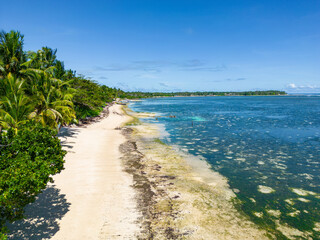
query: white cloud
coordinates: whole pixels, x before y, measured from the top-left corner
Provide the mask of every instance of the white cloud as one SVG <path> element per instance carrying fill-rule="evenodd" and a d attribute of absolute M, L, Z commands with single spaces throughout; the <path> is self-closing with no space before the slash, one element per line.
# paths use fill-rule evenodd
<path fill-rule="evenodd" d="M 293 89 L 297 88 L 296 84 L 292 83 L 291 83 L 286 86 L 289 88 L 293 88 Z"/>
<path fill-rule="evenodd" d="M 287 90 L 290 92 L 303 93 L 307 93 L 320 92 L 320 86 L 318 85 L 307 84 L 305 85 L 298 85 L 294 83 L 287 84 Z"/>

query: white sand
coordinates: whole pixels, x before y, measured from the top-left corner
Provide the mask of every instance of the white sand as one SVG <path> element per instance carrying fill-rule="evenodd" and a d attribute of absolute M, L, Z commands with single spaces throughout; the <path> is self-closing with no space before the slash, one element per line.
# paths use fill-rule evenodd
<path fill-rule="evenodd" d="M 125 141 L 119 130 L 114 129 L 120 126 L 129 118 L 118 113 L 122 113 L 120 105 L 115 105 L 110 108 L 110 115 L 99 122 L 89 125 L 85 128 L 73 128 L 71 129 L 75 134 L 66 138 L 61 138 L 63 144 L 68 152 L 65 159 L 65 169 L 58 175 L 54 177 L 56 188 L 60 189 L 62 194 L 66 194 L 66 200 L 71 203 L 69 211 L 58 221 L 60 229 L 51 239 L 78 239 L 134 239 L 139 227 L 136 222 L 139 215 L 136 209 L 136 203 L 134 199 L 135 192 L 131 186 L 133 184 L 132 177 L 123 171 L 120 158 L 119 145 Z"/>

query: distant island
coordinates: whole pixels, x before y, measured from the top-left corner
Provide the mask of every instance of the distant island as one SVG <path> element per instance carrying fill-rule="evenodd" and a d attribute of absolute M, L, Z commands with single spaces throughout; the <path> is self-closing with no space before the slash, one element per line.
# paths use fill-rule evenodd
<path fill-rule="evenodd" d="M 232 92 L 212 92 L 214 91 L 202 92 L 199 91 L 195 92 L 139 92 L 141 91 L 133 92 L 126 92 L 126 94 L 125 94 L 127 98 L 141 98 L 162 97 L 170 97 L 191 96 L 269 96 L 282 95 L 286 95 L 288 94 L 284 91 L 272 90 L 269 90 L 265 91 L 254 91 Z"/>

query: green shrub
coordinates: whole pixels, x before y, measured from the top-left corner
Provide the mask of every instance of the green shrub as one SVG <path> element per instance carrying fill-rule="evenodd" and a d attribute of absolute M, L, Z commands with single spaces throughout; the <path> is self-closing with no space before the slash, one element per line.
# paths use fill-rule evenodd
<path fill-rule="evenodd" d="M 99 116 L 100 113 L 102 108 L 92 109 L 86 106 L 77 106 L 76 104 L 75 108 L 76 116 L 77 119 L 85 119 L 87 117 L 94 117 Z"/>
<path fill-rule="evenodd" d="M 63 159 L 66 153 L 62 148 L 59 140 L 56 136 L 57 132 L 34 122 L 30 122 L 23 125 L 16 135 L 13 129 L 0 133 L 0 223 L 0 238 L 3 238 L 5 231 L 5 223 L 8 221 L 12 222 L 19 219 L 23 218 L 24 211 L 24 207 L 35 200 L 36 196 L 44 189 L 49 181 L 52 182 L 52 175 L 60 172 L 63 168 L 64 161 Z"/>

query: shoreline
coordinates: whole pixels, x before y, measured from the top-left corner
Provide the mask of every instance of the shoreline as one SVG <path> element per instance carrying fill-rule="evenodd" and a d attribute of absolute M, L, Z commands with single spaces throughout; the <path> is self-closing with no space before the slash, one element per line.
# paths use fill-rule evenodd
<path fill-rule="evenodd" d="M 179 197 L 174 200 L 172 206 L 180 213 L 171 221 L 175 223 L 177 233 L 184 235 L 185 239 L 276 239 L 280 236 L 284 239 L 309 239 L 311 233 L 307 231 L 302 231 L 278 220 L 274 221 L 275 226 L 269 226 L 248 215 L 241 209 L 242 203 L 233 191 L 228 184 L 228 180 L 216 171 L 212 170 L 209 164 L 205 161 L 196 156 L 183 152 L 178 146 L 174 146 L 167 145 L 160 140 L 162 136 L 163 126 L 156 123 L 141 122 L 137 119 L 152 118 L 156 117 L 154 113 L 140 112 L 135 112 L 129 109 L 128 112 L 136 119 L 133 123 L 132 127 L 135 131 L 133 138 L 136 140 L 139 151 L 144 154 L 145 158 L 151 159 L 154 164 L 158 164 L 162 170 L 162 174 L 170 176 L 173 180 L 169 183 L 177 187 L 173 190 L 168 187 L 168 192 L 178 193 Z M 313 230 L 318 231 L 320 224 L 316 222 Z M 203 223 L 215 228 L 213 233 L 213 229 L 206 229 Z M 277 214 L 277 211 L 269 211 L 268 214 Z M 180 231 L 187 229 L 187 232 Z M 195 229 L 191 228 L 195 225 Z M 241 232 L 245 230 L 245 234 Z M 219 211 L 222 209 L 226 211 Z"/>
<path fill-rule="evenodd" d="M 143 235 L 147 240 L 150 236 L 155 239 L 268 239 L 273 236 L 257 226 L 237 210 L 234 205 L 235 195 L 229 187 L 227 180 L 218 173 L 213 171 L 206 162 L 199 159 L 183 153 L 172 147 L 163 143 L 159 139 L 161 133 L 156 124 L 141 123 L 137 120 L 132 120 L 133 125 L 122 128 L 127 138 L 127 149 L 123 164 L 132 172 L 132 166 L 138 166 L 138 170 L 133 172 L 134 179 L 137 190 L 147 195 L 147 201 L 140 201 L 145 205 L 139 206 L 145 219 L 142 225 L 145 230 Z M 128 107 L 125 111 L 135 119 L 139 119 L 139 114 L 132 112 Z M 145 112 L 142 117 L 147 117 Z"/>
<path fill-rule="evenodd" d="M 226 178 L 211 169 L 207 162 L 189 154 L 184 153 L 174 147 L 164 144 L 160 139 L 163 133 L 157 124 L 143 123 L 138 119 L 155 116 L 153 114 L 133 112 L 129 107 L 115 104 L 106 110 L 105 114 L 89 123 L 81 126 L 64 128 L 60 135 L 61 143 L 68 152 L 65 159 L 65 170 L 54 177 L 55 182 L 49 185 L 37 198 L 36 202 L 27 206 L 26 213 L 27 219 L 10 224 L 11 233 L 8 239 L 192 239 L 196 240 L 207 239 L 275 239 L 273 233 L 255 224 L 243 213 L 236 208 L 237 200 L 235 193 L 231 190 Z M 281 225 L 288 236 L 296 236 L 300 233 Z"/>

